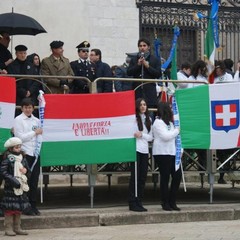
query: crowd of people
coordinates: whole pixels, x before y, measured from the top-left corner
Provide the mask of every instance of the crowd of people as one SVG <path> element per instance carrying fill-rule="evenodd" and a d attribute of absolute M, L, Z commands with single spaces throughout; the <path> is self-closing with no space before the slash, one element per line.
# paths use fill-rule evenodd
<path fill-rule="evenodd" d="M 17 98 L 16 103 L 20 106 L 22 98 L 30 97 L 35 104 L 37 104 L 37 96 L 40 89 L 48 93 L 90 93 L 89 84 L 87 81 L 73 78 L 73 76 L 84 77 L 92 81 L 100 77 L 134 78 L 155 79 L 169 79 L 170 66 L 163 74 L 161 68 L 161 61 L 152 54 L 150 50 L 151 43 L 146 39 L 140 39 L 137 44 L 138 48 L 138 53 L 134 54 L 127 54 L 126 61 L 120 66 L 115 65 L 111 67 L 106 63 L 102 61 L 102 53 L 100 49 L 94 48 L 90 50 L 90 42 L 84 41 L 76 46 L 78 55 L 77 60 L 71 62 L 63 55 L 64 49 L 64 43 L 61 41 L 54 41 L 50 42 L 51 56 L 43 58 L 41 62 L 39 55 L 35 53 L 27 55 L 27 47 L 23 45 L 19 45 L 15 47 L 16 58 L 14 59 L 8 48 L 10 41 L 9 33 L 3 32 L 0 35 L 0 73 L 6 74 L 29 75 L 62 76 L 61 78 L 51 77 L 41 79 L 37 81 L 28 78 L 17 81 Z M 97 93 L 117 91 L 123 91 L 135 89 L 136 94 L 136 98 L 143 97 L 147 102 L 149 108 L 156 107 L 157 100 L 159 93 L 155 83 L 141 84 L 141 82 L 131 81 L 97 81 Z M 183 63 L 177 75 L 178 80 L 187 80 L 196 81 L 196 83 L 178 83 L 178 88 L 188 88 L 200 85 L 197 81 L 208 82 L 208 66 L 204 61 L 198 60 L 193 64 Z M 213 83 L 236 81 L 240 81 L 239 72 L 240 62 L 237 63 L 235 74 L 233 71 L 234 63 L 230 58 L 223 61 L 216 61 L 213 75 Z"/>
<path fill-rule="evenodd" d="M 75 79 L 71 76 L 78 76 L 88 78 L 91 82 L 100 77 L 137 78 L 137 81 L 97 81 L 97 92 L 101 93 L 117 91 L 135 90 L 136 102 L 136 130 L 134 134 L 136 141 L 137 162 L 131 164 L 131 176 L 129 184 L 129 210 L 140 212 L 147 211 L 142 202 L 148 168 L 149 150 L 149 142 L 153 142 L 153 155 L 160 174 L 160 182 L 162 209 L 167 211 L 180 210 L 176 203 L 177 195 L 182 173 L 181 168 L 175 171 L 175 158 L 176 152 L 175 139 L 180 132 L 180 128 L 175 128 L 173 124 L 173 114 L 169 103 L 159 101 L 158 84 L 154 83 L 143 84 L 139 79 L 166 79 L 170 74 L 162 73 L 160 60 L 151 53 L 149 40 L 142 38 L 137 42 L 138 50 L 137 54 L 127 54 L 126 60 L 123 65 L 110 67 L 107 63 L 103 62 L 101 50 L 96 48 L 90 50 L 90 42 L 84 41 L 77 46 L 78 59 L 71 62 L 63 56 L 63 41 L 51 41 L 50 46 L 52 54 L 41 61 L 37 53 L 27 55 L 27 46 L 19 45 L 15 47 L 16 58 L 14 59 L 8 49 L 10 39 L 9 34 L 4 32 L 0 36 L 0 70 L 2 74 L 37 75 L 54 76 L 37 81 L 28 78 L 17 81 L 17 89 L 16 104 L 21 106 L 21 110 L 17 110 L 13 128 L 13 137 L 5 142 L 6 151 L 2 156 L 0 169 L 1 177 L 5 179 L 4 194 L 1 206 L 4 212 L 5 220 L 5 235 L 12 236 L 18 234 L 23 235 L 27 234 L 20 226 L 20 217 L 22 212 L 29 215 L 41 215 L 36 205 L 37 190 L 40 166 L 39 159 L 35 158 L 34 153 L 36 146 L 36 138 L 43 133 L 38 118 L 34 114 L 34 107 L 37 103 L 37 96 L 40 89 L 48 93 L 70 93 L 75 94 L 90 93 L 89 83 L 82 79 Z M 191 88 L 208 82 L 207 65 L 204 61 L 199 60 L 191 66 L 188 62 L 183 64 L 177 75 L 179 80 L 191 80 L 193 83 L 177 83 L 178 88 Z M 233 63 L 229 58 L 224 61 L 216 61 L 213 77 L 213 83 L 240 81 L 240 61 L 237 65 L 236 73 L 232 72 Z M 156 116 L 147 108 L 157 108 Z M 171 177 L 171 186 L 169 187 L 170 175 Z M 26 175 L 29 180 L 24 182 Z M 137 185 L 134 183 L 137 178 Z"/>

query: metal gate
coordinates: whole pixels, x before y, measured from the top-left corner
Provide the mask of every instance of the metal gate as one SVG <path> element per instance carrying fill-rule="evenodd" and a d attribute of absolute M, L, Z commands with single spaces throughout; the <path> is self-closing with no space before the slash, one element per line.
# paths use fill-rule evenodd
<path fill-rule="evenodd" d="M 207 16 L 211 6 L 204 0 L 136 0 L 137 6 L 139 9 L 140 36 L 148 38 L 153 43 L 156 33 L 161 42 L 161 57 L 166 58 L 168 57 L 172 42 L 173 34 L 173 27 L 176 21 L 181 30 L 181 33 L 178 42 L 178 52 L 177 56 L 178 68 L 184 62 L 192 63 L 199 59 L 203 59 L 204 47 L 204 39 L 207 28 L 207 18 L 196 22 L 193 18 L 194 12 L 200 11 Z M 240 34 L 240 0 L 226 1 L 222 1 L 219 10 L 219 38 L 221 49 L 217 52 L 216 57 L 217 60 L 222 60 L 226 58 L 231 58 L 235 63 L 240 60 L 240 52 L 239 48 Z"/>

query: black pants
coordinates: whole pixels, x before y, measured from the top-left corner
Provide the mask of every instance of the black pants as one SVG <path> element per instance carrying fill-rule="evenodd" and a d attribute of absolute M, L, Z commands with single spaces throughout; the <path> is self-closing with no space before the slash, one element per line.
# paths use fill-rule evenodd
<path fill-rule="evenodd" d="M 28 181 L 29 186 L 29 190 L 28 194 L 29 200 L 32 206 L 35 207 L 36 207 L 37 197 L 38 184 L 40 172 L 40 160 L 38 157 L 38 160 L 35 165 L 33 169 L 29 180 Z M 34 164 L 35 159 L 36 158 L 28 155 L 26 155 L 26 159 L 28 163 L 30 169 L 31 169 L 33 164 Z"/>
<path fill-rule="evenodd" d="M 137 152 L 137 162 L 136 160 L 137 166 L 137 194 L 139 201 L 141 201 L 143 197 L 143 194 L 146 180 L 147 176 L 148 164 L 148 154 L 143 154 L 139 152 Z M 131 165 L 131 175 L 129 185 L 129 203 L 132 203 L 136 201 L 135 192 L 135 162 L 132 162 Z"/>
<path fill-rule="evenodd" d="M 160 187 L 161 199 L 163 204 L 170 204 L 172 205 L 176 204 L 176 198 L 177 192 L 179 188 L 182 174 L 181 172 L 181 168 L 178 169 L 178 171 L 175 171 L 175 156 L 167 155 L 156 155 L 154 156 L 157 166 L 159 167 L 160 177 Z M 169 188 L 169 184 L 170 174 L 172 179 L 170 189 Z"/>

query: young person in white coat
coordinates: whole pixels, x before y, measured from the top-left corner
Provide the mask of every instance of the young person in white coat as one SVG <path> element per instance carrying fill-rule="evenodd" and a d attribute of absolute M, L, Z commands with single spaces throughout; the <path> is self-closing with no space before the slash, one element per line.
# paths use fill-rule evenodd
<path fill-rule="evenodd" d="M 27 215 L 33 215 L 31 216 L 41 215 L 36 205 L 37 201 L 37 197 L 38 183 L 40 172 L 40 161 L 39 157 L 35 163 L 35 152 L 37 141 L 37 136 L 42 134 L 42 129 L 40 126 L 40 120 L 32 114 L 34 110 L 34 105 L 33 101 L 29 98 L 23 98 L 21 105 L 21 109 L 22 113 L 14 119 L 14 124 L 13 128 L 14 132 L 14 136 L 20 138 L 22 141 L 22 148 L 26 155 L 26 159 L 29 166 L 31 170 L 31 175 L 28 181 L 29 183 L 29 190 L 28 195 L 31 206 L 31 210 L 22 212 Z"/>
<path fill-rule="evenodd" d="M 148 165 L 149 153 L 149 142 L 153 140 L 152 131 L 152 125 L 151 120 L 147 106 L 146 101 L 140 97 L 136 101 L 136 132 L 133 134 L 136 139 L 136 148 L 137 160 L 135 164 L 135 162 L 131 163 L 131 175 L 129 185 L 129 210 L 138 212 L 147 211 L 147 209 L 143 207 L 142 202 L 144 189 L 147 176 Z M 136 170 L 137 174 L 137 198 L 135 195 L 135 166 L 138 168 Z"/>
<path fill-rule="evenodd" d="M 157 117 L 154 122 L 153 127 L 153 134 L 154 138 L 153 147 L 153 155 L 156 163 L 159 168 L 160 176 L 160 189 L 162 204 L 162 209 L 168 211 L 174 210 L 178 211 L 181 209 L 176 206 L 176 198 L 177 192 L 179 188 L 180 183 L 182 174 L 181 173 L 181 167 L 175 172 L 175 161 L 176 149 L 175 138 L 180 133 L 180 129 L 174 127 L 173 122 L 173 114 L 169 104 L 170 103 L 160 102 L 159 101 L 157 111 Z M 170 174 L 171 176 L 171 185 L 169 190 L 169 184 Z"/>

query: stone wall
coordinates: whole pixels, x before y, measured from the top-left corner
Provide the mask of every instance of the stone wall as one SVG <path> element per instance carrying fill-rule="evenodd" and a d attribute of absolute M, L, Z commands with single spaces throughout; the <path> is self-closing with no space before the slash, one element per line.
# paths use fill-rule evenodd
<path fill-rule="evenodd" d="M 62 40 L 64 43 L 64 55 L 71 60 L 75 60 L 77 56 L 76 46 L 82 41 L 87 40 L 91 43 L 91 48 L 101 48 L 103 55 L 103 60 L 111 65 L 116 64 L 118 65 L 124 62 L 126 52 L 133 52 L 137 50 L 137 41 L 139 37 L 139 23 L 138 10 L 134 0 L 66 0 L 15 0 L 1 0 L 0 13 L 11 12 L 13 6 L 14 12 L 27 15 L 34 18 L 47 30 L 47 34 L 41 34 L 34 36 L 14 36 L 12 44 L 13 54 L 14 52 L 14 47 L 19 44 L 24 44 L 29 47 L 28 54 L 35 52 L 39 54 L 41 58 L 50 55 L 50 50 L 49 43 L 53 40 Z"/>

